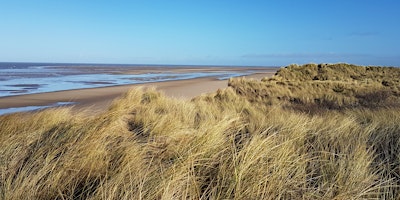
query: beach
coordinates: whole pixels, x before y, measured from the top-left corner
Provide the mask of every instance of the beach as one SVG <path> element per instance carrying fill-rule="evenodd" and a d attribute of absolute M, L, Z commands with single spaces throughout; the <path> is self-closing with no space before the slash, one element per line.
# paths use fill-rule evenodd
<path fill-rule="evenodd" d="M 189 99 L 202 94 L 213 92 L 221 88 L 227 88 L 228 77 L 221 78 L 220 74 L 213 76 L 208 76 L 204 77 L 192 76 L 195 78 L 189 78 L 181 80 L 170 80 L 154 82 L 127 84 L 91 88 L 73 89 L 58 91 L 8 96 L 0 97 L 0 110 L 21 108 L 22 111 L 35 109 L 65 105 L 72 106 L 76 110 L 84 110 L 93 113 L 98 113 L 106 110 L 113 100 L 129 90 L 137 87 L 148 88 L 153 87 L 170 97 L 175 98 L 180 98 Z M 154 67 L 143 68 L 132 70 L 125 68 L 113 69 L 112 73 L 125 75 L 132 74 L 155 74 L 164 72 L 168 70 L 169 73 L 180 74 L 197 73 L 213 73 L 234 72 L 238 74 L 242 71 L 246 78 L 253 78 L 259 80 L 264 77 L 269 77 L 276 73 L 277 68 L 221 68 L 189 67 L 167 68 L 169 69 Z M 87 71 L 94 70 L 99 71 L 99 68 L 91 67 L 79 68 Z M 98 82 L 94 82 L 93 84 L 95 87 Z M 106 70 L 104 67 L 100 69 Z"/>

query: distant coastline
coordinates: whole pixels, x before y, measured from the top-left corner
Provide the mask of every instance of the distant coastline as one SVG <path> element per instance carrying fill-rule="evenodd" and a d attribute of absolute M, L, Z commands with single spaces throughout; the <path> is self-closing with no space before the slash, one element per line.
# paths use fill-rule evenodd
<path fill-rule="evenodd" d="M 183 68 L 190 67 L 234 67 L 232 68 L 240 67 L 238 68 L 247 67 L 252 67 L 250 68 L 257 67 L 263 67 L 272 68 L 281 67 L 279 66 L 274 66 L 252 65 L 204 65 L 198 64 L 200 65 L 194 64 L 140 64 L 118 63 L 84 63 L 50 62 L 0 62 L 0 68 L 7 66 L 11 66 L 13 65 L 17 67 L 41 66 L 75 66 L 80 67 L 78 66 L 85 67 L 95 66 L 98 67 L 108 67 L 112 66 L 119 67 L 161 67 L 166 68 L 171 67 L 175 68 L 178 67 L 185 67 Z"/>

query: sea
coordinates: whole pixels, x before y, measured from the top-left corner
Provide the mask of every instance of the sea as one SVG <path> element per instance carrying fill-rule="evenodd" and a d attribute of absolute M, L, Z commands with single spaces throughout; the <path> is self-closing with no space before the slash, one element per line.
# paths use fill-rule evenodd
<path fill-rule="evenodd" d="M 0 97 L 49 92 L 77 89 L 101 87 L 156 82 L 176 80 L 181 80 L 206 77 L 214 77 L 221 80 L 255 73 L 254 67 L 249 67 L 249 70 L 233 70 L 236 68 L 244 68 L 237 66 L 206 66 L 160 65 L 105 64 L 90 64 L 68 63 L 24 63 L 0 62 Z M 177 72 L 173 69 L 203 68 L 208 68 L 212 67 L 214 70 L 210 71 L 192 70 L 184 70 Z"/>
<path fill-rule="evenodd" d="M 212 77 L 221 80 L 227 79 L 231 77 L 236 77 L 248 75 L 277 67 L 231 66 L 205 66 L 183 65 L 159 65 L 125 64 L 109 64 L 53 63 L 34 63 L 12 62 L 0 62 L 0 99 L 12 96 L 51 92 L 67 90 L 113 86 L 157 82 Z M 53 104 L 44 106 L 37 106 L 15 107 L 11 108 L 0 105 L 0 115 L 17 112 L 25 111 L 29 111 L 73 104 L 75 102 L 57 102 Z"/>

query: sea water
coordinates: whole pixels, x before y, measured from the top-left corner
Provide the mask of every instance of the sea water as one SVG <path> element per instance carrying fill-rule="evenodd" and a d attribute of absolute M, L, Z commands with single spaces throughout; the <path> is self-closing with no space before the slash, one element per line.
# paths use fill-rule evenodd
<path fill-rule="evenodd" d="M 245 70 L 233 70 L 226 70 L 227 66 L 221 67 L 213 67 L 213 71 L 203 71 L 199 70 L 195 71 L 185 70 L 181 70 L 177 72 L 173 69 L 185 69 L 192 68 L 192 66 L 177 66 L 169 65 L 165 66 L 143 65 L 88 64 L 26 63 L 0 63 L 0 98 L 10 96 L 49 92 L 78 89 L 102 87 L 156 82 L 191 79 L 196 78 L 213 77 L 220 80 L 247 75 L 254 73 L 253 69 Z M 0 115 L 14 112 L 29 111 L 64 105 L 67 104 L 61 103 L 42 106 L 32 106 L 0 109 Z M 196 66 L 197 69 L 203 67 L 208 68 L 213 66 Z M 135 72 L 136 69 L 138 73 L 130 74 L 125 72 Z M 68 104 L 73 104 L 73 102 L 68 102 Z"/>
<path fill-rule="evenodd" d="M 139 67 L 143 70 L 143 66 L 122 65 L 88 64 L 68 64 L 24 63 L 0 63 L 0 97 L 29 94 L 49 92 L 77 89 L 102 87 L 111 86 L 157 82 L 166 81 L 191 79 L 195 78 L 212 77 L 219 79 L 226 79 L 233 77 L 248 75 L 253 71 L 232 71 L 216 70 L 204 72 L 194 71 L 185 71 L 177 73 L 172 70 L 170 71 L 167 69 L 174 69 L 174 66 L 167 66 L 164 71 L 160 71 L 149 73 L 127 74 L 117 73 L 122 71 L 133 70 Z M 145 67 L 151 68 L 154 66 L 146 66 Z"/>

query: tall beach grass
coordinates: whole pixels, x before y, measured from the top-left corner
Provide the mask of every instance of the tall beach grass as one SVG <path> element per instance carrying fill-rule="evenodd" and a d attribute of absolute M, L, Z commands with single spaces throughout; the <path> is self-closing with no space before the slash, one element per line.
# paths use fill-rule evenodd
<path fill-rule="evenodd" d="M 187 100 L 169 98 L 154 89 L 133 89 L 116 100 L 105 113 L 94 116 L 79 113 L 69 108 L 54 108 L 32 113 L 22 113 L 0 116 L 0 199 L 396 199 L 400 198 L 400 108 L 398 103 L 399 71 L 395 68 L 365 67 L 342 64 L 328 65 L 309 64 L 302 66 L 290 66 L 283 68 L 273 77 L 260 81 L 237 78 L 230 80 L 228 88 Z"/>

